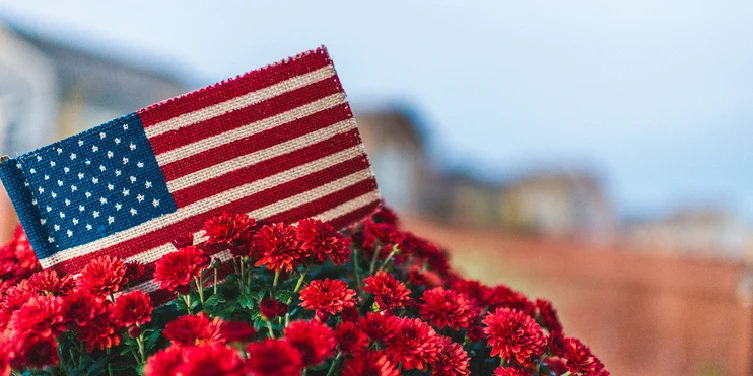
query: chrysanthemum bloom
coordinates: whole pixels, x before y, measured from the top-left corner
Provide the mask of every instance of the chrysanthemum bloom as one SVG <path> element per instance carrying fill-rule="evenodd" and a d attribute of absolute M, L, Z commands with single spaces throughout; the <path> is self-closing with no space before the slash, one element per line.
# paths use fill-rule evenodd
<path fill-rule="evenodd" d="M 359 314 L 358 310 L 355 306 L 353 307 L 343 307 L 343 309 L 341 313 L 341 317 L 342 321 L 349 322 L 355 322 L 359 319 Z"/>
<path fill-rule="evenodd" d="M 372 221 L 368 221 L 364 224 L 362 247 L 364 254 L 367 258 L 373 258 L 375 249 L 379 248 L 379 253 L 378 257 L 381 259 L 385 258 L 392 250 L 393 245 L 397 245 L 401 243 L 403 239 L 403 234 L 393 225 L 385 223 L 376 223 Z"/>
<path fill-rule="evenodd" d="M 357 324 L 367 335 L 371 340 L 371 341 L 383 343 L 390 341 L 399 329 L 400 324 L 398 318 L 392 315 L 377 313 L 367 313 L 366 315 L 359 318 Z"/>
<path fill-rule="evenodd" d="M 509 367 L 498 367 L 495 371 L 494 376 L 527 376 L 525 372 L 517 368 Z"/>
<path fill-rule="evenodd" d="M 19 284 L 8 289 L 0 301 L 0 332 L 2 332 L 10 319 L 12 314 L 33 297 L 38 296 L 38 291 L 30 286 L 26 280 L 22 280 Z"/>
<path fill-rule="evenodd" d="M 562 332 L 563 328 L 556 310 L 548 300 L 541 299 L 537 299 L 536 303 L 539 313 L 539 317 L 541 318 L 542 322 L 547 329 L 551 332 Z"/>
<path fill-rule="evenodd" d="M 300 352 L 302 363 L 304 367 L 308 367 L 317 366 L 323 364 L 326 359 L 334 355 L 334 349 L 336 345 L 335 334 L 331 328 L 325 324 L 317 321 L 305 321 L 304 320 L 291 322 L 284 330 L 284 339 Z"/>
<path fill-rule="evenodd" d="M 301 354 L 291 344 L 286 341 L 268 339 L 262 342 L 253 342 L 247 346 L 248 355 L 247 362 L 247 369 L 255 376 L 299 376 L 303 368 L 301 358 Z"/>
<path fill-rule="evenodd" d="M 372 220 L 377 223 L 385 223 L 390 224 L 394 226 L 398 226 L 398 217 L 396 213 L 391 209 L 385 206 L 380 206 L 372 215 Z"/>
<path fill-rule="evenodd" d="M 56 339 L 52 337 L 35 334 L 30 334 L 22 338 L 17 339 L 14 343 L 14 357 L 10 364 L 15 368 L 27 367 L 34 368 L 41 368 L 47 366 L 54 366 L 58 364 L 58 345 Z M 3 350 L 7 351 L 9 349 L 5 348 Z"/>
<path fill-rule="evenodd" d="M 217 317 L 211 320 L 202 312 L 197 315 L 184 315 L 166 324 L 163 334 L 173 345 L 188 347 L 193 346 L 216 344 L 224 344 L 221 327 L 223 322 Z"/>
<path fill-rule="evenodd" d="M 429 365 L 436 362 L 441 348 L 440 338 L 431 326 L 417 318 L 406 318 L 399 319 L 400 326 L 398 330 L 388 343 L 386 351 L 390 354 L 395 362 L 401 363 L 403 368 L 407 370 L 416 369 L 424 371 L 427 370 Z"/>
<path fill-rule="evenodd" d="M 304 252 L 300 247 L 295 227 L 281 223 L 263 226 L 252 238 L 252 243 L 254 254 L 258 259 L 255 265 L 259 266 L 263 265 L 276 272 L 283 270 L 290 272 L 302 262 L 304 257 Z"/>
<path fill-rule="evenodd" d="M 341 311 L 345 308 L 355 307 L 355 302 L 356 292 L 348 287 L 347 283 L 341 280 L 331 280 L 327 278 L 323 280 L 314 280 L 299 292 L 299 296 L 301 301 L 300 306 L 308 310 L 315 310 L 324 312 L 328 314 L 333 315 Z"/>
<path fill-rule="evenodd" d="M 223 345 L 216 345 L 212 346 L 206 346 L 187 349 L 183 356 L 183 364 L 179 366 L 175 374 L 182 376 L 244 376 L 248 374 L 245 368 L 245 364 L 239 357 L 237 350 L 231 349 Z"/>
<path fill-rule="evenodd" d="M 351 251 L 349 247 L 350 240 L 337 231 L 329 224 L 316 219 L 306 219 L 299 222 L 297 226 L 298 238 L 301 248 L 312 256 L 316 260 L 323 263 L 329 257 L 335 265 L 344 265 L 350 258 Z"/>
<path fill-rule="evenodd" d="M 187 294 L 190 290 L 191 283 L 200 275 L 202 270 L 208 267 L 209 260 L 201 249 L 190 245 L 175 252 L 168 253 L 164 255 L 156 262 L 154 276 L 154 280 L 160 283 L 160 288 L 172 292 L 176 291 L 181 294 Z"/>
<path fill-rule="evenodd" d="M 122 295 L 117 298 L 113 307 L 113 315 L 117 321 L 121 326 L 126 327 L 145 324 L 151 320 L 151 313 L 153 308 L 150 297 L 146 294 L 137 290 Z"/>
<path fill-rule="evenodd" d="M 173 376 L 177 374 L 178 369 L 183 363 L 185 349 L 180 347 L 170 347 L 156 353 L 148 359 L 144 367 L 143 372 L 144 376 Z"/>
<path fill-rule="evenodd" d="M 80 326 L 85 325 L 96 316 L 101 308 L 101 304 L 98 300 L 103 300 L 103 298 L 95 296 L 87 290 L 75 289 L 69 295 L 65 297 L 62 306 L 62 313 L 66 322 L 71 330 L 75 330 Z"/>
<path fill-rule="evenodd" d="M 479 325 L 475 325 L 471 327 L 470 327 L 467 332 L 468 341 L 478 343 L 476 342 L 480 342 L 486 338 L 486 336 L 484 332 L 484 329 Z"/>
<path fill-rule="evenodd" d="M 243 322 L 237 321 L 229 321 L 225 322 L 222 322 L 220 327 L 222 336 L 226 343 L 243 342 L 248 342 L 252 340 L 256 332 L 253 327 Z"/>
<path fill-rule="evenodd" d="M 87 352 L 91 352 L 95 348 L 102 350 L 114 347 L 120 344 L 120 334 L 119 336 L 120 327 L 112 314 L 112 304 L 109 300 L 97 299 L 91 309 L 94 314 L 92 318 L 78 327 L 77 332 L 77 339 L 84 344 Z"/>
<path fill-rule="evenodd" d="M 31 276 L 28 280 L 29 286 L 37 290 L 40 294 L 63 295 L 68 295 L 76 285 L 76 281 L 69 275 L 63 276 L 62 278 L 58 277 L 57 272 L 52 270 L 44 270 Z"/>
<path fill-rule="evenodd" d="M 103 256 L 91 260 L 82 270 L 76 281 L 80 288 L 88 290 L 96 295 L 102 296 L 106 296 L 114 293 L 123 290 L 128 282 L 126 275 L 126 268 L 122 260 L 117 257 Z"/>
<path fill-rule="evenodd" d="M 410 292 L 404 284 L 396 279 L 392 275 L 385 272 L 379 272 L 363 280 L 363 291 L 373 294 L 376 302 L 381 310 L 391 311 L 395 308 L 400 307 L 404 307 L 410 300 Z"/>
<path fill-rule="evenodd" d="M 506 308 L 515 309 L 523 312 L 532 317 L 536 315 L 536 305 L 532 302 L 524 295 L 509 288 L 509 287 L 502 285 L 498 285 L 493 288 L 486 290 L 486 294 L 485 299 L 490 306 L 489 311 L 499 308 Z"/>
<path fill-rule="evenodd" d="M 475 316 L 475 312 L 468 297 L 451 290 L 444 290 L 441 286 L 433 289 L 425 291 L 422 298 L 423 302 L 419 305 L 419 311 L 421 318 L 427 321 L 432 325 L 441 328 L 448 326 L 457 330 L 468 327 L 468 325 L 472 323 Z"/>
<path fill-rule="evenodd" d="M 363 354 L 349 359 L 343 363 L 343 367 L 340 373 L 341 376 L 399 376 L 400 373 L 394 364 L 391 363 L 387 355 L 382 352 L 367 352 Z"/>
<path fill-rule="evenodd" d="M 13 337 L 20 339 L 32 336 L 48 337 L 53 338 L 65 329 L 65 325 L 62 310 L 62 298 L 51 296 L 40 296 L 31 298 L 16 311 L 12 315 L 7 327 L 11 332 Z"/>
<path fill-rule="evenodd" d="M 144 264 L 138 261 L 131 261 L 126 263 L 125 262 L 126 270 L 126 277 L 132 282 L 137 279 L 143 276 L 145 271 L 145 267 Z"/>
<path fill-rule="evenodd" d="M 355 323 L 349 322 L 342 322 L 337 326 L 335 336 L 338 349 L 341 353 L 348 354 L 359 354 L 365 351 L 369 344 L 367 335 Z"/>
<path fill-rule="evenodd" d="M 484 330 L 488 337 L 488 344 L 492 347 L 491 356 L 499 356 L 509 362 L 515 360 L 522 365 L 533 357 L 537 357 L 542 354 L 546 346 L 547 339 L 542 330 L 535 320 L 523 312 L 506 308 L 499 308 L 494 313 L 490 313 L 484 318 L 483 322 L 486 326 Z"/>
<path fill-rule="evenodd" d="M 443 336 L 440 340 L 441 350 L 438 355 L 438 359 L 432 366 L 432 376 L 466 376 L 470 375 L 470 359 L 467 353 L 460 344 L 454 343 L 450 337 Z"/>
<path fill-rule="evenodd" d="M 590 349 L 579 340 L 571 337 L 564 338 L 564 344 L 561 357 L 567 361 L 566 365 L 569 371 L 574 374 L 579 372 L 586 375 L 591 375 L 604 366 L 600 366 L 600 362 L 592 353 Z"/>
<path fill-rule="evenodd" d="M 451 284 L 451 289 L 459 293 L 462 293 L 469 297 L 474 304 L 479 308 L 483 308 L 488 304 L 486 300 L 487 292 L 490 289 L 485 285 L 477 281 L 473 280 L 458 279 Z"/>
<path fill-rule="evenodd" d="M 208 238 L 207 245 L 219 245 L 226 246 L 234 256 L 250 256 L 251 239 L 258 227 L 256 221 L 244 214 L 229 214 L 225 211 L 221 216 L 215 217 L 208 220 L 204 225 L 205 234 Z"/>
<path fill-rule="evenodd" d="M 262 315 L 266 320 L 270 321 L 279 316 L 283 315 L 287 312 L 288 306 L 284 303 L 275 299 L 269 298 L 264 298 L 260 304 L 260 310 Z"/>

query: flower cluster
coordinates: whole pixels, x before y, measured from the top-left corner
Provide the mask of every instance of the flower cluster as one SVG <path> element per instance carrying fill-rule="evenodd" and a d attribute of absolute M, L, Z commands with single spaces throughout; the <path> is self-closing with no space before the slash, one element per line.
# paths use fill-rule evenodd
<path fill-rule="evenodd" d="M 110 256 L 92 258 L 76 277 L 41 269 L 22 231 L 17 231 L 13 242 L 0 248 L 0 365 L 0 376 L 15 374 L 189 375 L 288 376 L 309 375 L 374 376 L 421 375 L 443 376 L 608 375 L 602 362 L 578 339 L 566 336 L 558 315 L 550 302 L 540 299 L 534 301 L 506 286 L 491 286 L 459 276 L 451 270 L 446 253 L 428 241 L 398 228 L 396 215 L 382 207 L 365 221 L 341 232 L 321 220 L 308 219 L 295 223 L 265 223 L 241 214 L 225 213 L 207 220 L 199 237 L 187 233 L 171 241 L 175 248 L 150 266 Z"/>

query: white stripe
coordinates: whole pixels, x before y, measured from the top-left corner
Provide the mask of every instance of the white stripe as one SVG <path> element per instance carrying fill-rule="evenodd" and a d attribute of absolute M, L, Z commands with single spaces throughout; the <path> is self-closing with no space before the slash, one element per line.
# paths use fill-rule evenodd
<path fill-rule="evenodd" d="M 365 207 L 381 199 L 380 191 L 375 190 L 350 200 L 334 208 L 324 212 L 314 217 L 324 222 L 328 222 Z"/>
<path fill-rule="evenodd" d="M 252 194 L 310 174 L 362 154 L 362 149 L 360 145 L 341 152 L 297 167 L 266 178 L 231 189 L 198 201 L 190 205 L 142 224 L 98 240 L 62 251 L 41 260 L 42 266 L 46 267 L 100 250 L 174 224 L 182 220 L 204 213 Z M 371 172 L 368 168 L 342 178 L 335 180 L 301 193 L 278 201 L 266 207 L 255 211 L 257 218 L 266 218 L 334 192 L 372 177 Z"/>
<path fill-rule="evenodd" d="M 294 153 L 300 149 L 310 146 L 329 139 L 339 134 L 356 128 L 355 120 L 351 118 L 334 124 L 328 127 L 311 132 L 300 137 L 247 155 L 243 155 L 231 160 L 217 164 L 170 181 L 166 184 L 169 192 L 172 193 L 237 170 L 248 167 L 285 154 Z"/>
<path fill-rule="evenodd" d="M 212 118 L 257 103 L 273 98 L 280 95 L 312 84 L 328 78 L 334 76 L 335 72 L 333 67 L 329 66 L 313 72 L 292 78 L 269 87 L 258 90 L 226 101 L 212 106 L 207 107 L 169 119 L 145 128 L 146 138 L 151 138 L 171 130 L 176 130 L 182 127 Z"/>
<path fill-rule="evenodd" d="M 229 130 L 214 136 L 156 155 L 156 160 L 160 166 L 183 159 L 191 157 L 198 153 L 222 146 L 234 141 L 249 137 L 258 132 L 275 127 L 341 104 L 345 102 L 345 94 L 338 93 L 273 116 Z"/>

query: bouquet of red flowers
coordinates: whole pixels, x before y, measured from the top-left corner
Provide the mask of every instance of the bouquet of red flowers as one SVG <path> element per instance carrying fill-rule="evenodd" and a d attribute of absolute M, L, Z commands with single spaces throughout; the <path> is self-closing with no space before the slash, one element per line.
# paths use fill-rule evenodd
<path fill-rule="evenodd" d="M 106 256 L 92 260 L 76 278 L 41 269 L 21 230 L 0 252 L 0 375 L 253 375 L 260 376 L 327 375 L 356 376 L 437 375 L 448 376 L 481 375 L 514 376 L 525 375 L 609 375 L 603 365 L 579 339 L 564 336 L 556 311 L 547 300 L 533 300 L 505 286 L 488 286 L 452 273 L 445 253 L 432 244 L 408 232 L 398 231 L 395 214 L 382 208 L 363 223 L 341 232 L 314 218 L 292 224 L 260 223 L 244 215 L 224 214 L 205 223 L 203 239 L 183 238 L 174 240 L 175 251 L 162 257 L 154 267 L 155 292 L 128 291 L 129 283 L 143 275 L 145 266 Z M 211 257 L 219 249 L 228 250 L 233 257 L 225 263 Z M 154 305 L 167 295 L 174 299 L 165 304 Z"/>

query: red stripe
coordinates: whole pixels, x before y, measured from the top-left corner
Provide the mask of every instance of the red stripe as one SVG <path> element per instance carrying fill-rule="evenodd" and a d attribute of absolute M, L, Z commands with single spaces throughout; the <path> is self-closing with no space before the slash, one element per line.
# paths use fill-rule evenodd
<path fill-rule="evenodd" d="M 284 172 L 307 163 L 312 162 L 360 144 L 357 128 L 352 130 L 338 134 L 331 138 L 310 146 L 254 164 L 245 168 L 241 168 L 172 193 L 173 198 L 178 208 L 187 206 L 197 201 L 239 186 L 246 184 L 280 173 Z"/>
<path fill-rule="evenodd" d="M 352 224 L 361 222 L 365 219 L 371 216 L 371 214 L 381 205 L 381 200 L 376 200 L 376 201 L 365 206 L 364 207 L 334 219 L 328 222 L 334 227 L 338 229 L 342 229 Z"/>
<path fill-rule="evenodd" d="M 332 62 L 325 48 L 321 47 L 292 58 L 223 82 L 218 84 L 201 89 L 182 96 L 167 100 L 137 111 L 145 128 L 157 123 L 188 113 L 229 100 L 235 97 L 265 88 L 294 77 L 309 73 L 331 65 Z"/>
<path fill-rule="evenodd" d="M 169 181 L 232 159 L 242 155 L 246 155 L 302 136 L 311 132 L 350 118 L 352 114 L 347 103 L 323 110 L 311 115 L 257 133 L 245 138 L 194 155 L 189 159 L 185 159 L 163 165 L 161 168 L 166 181 Z"/>
<path fill-rule="evenodd" d="M 204 222 L 211 217 L 219 215 L 226 211 L 231 213 L 248 212 L 270 205 L 284 198 L 307 191 L 369 167 L 368 162 L 364 156 L 359 156 L 331 167 L 247 196 L 243 198 L 215 208 L 205 213 L 184 220 L 164 228 L 153 231 L 115 245 L 55 264 L 51 268 L 62 274 L 70 274 L 79 272 L 91 259 L 106 255 L 126 258 L 152 248 L 165 244 L 165 241 L 170 241 L 183 234 L 192 234 L 200 230 Z M 316 207 L 323 212 L 357 196 L 342 195 L 339 200 L 329 199 L 329 206 Z M 365 181 L 376 187 L 372 178 Z M 305 218 L 305 215 L 292 218 L 298 220 Z"/>
<path fill-rule="evenodd" d="M 334 94 L 343 93 L 337 78 L 332 77 L 249 106 L 202 121 L 160 134 L 149 139 L 154 153 L 158 155 L 222 133 L 226 131 L 253 123 L 296 108 Z"/>

